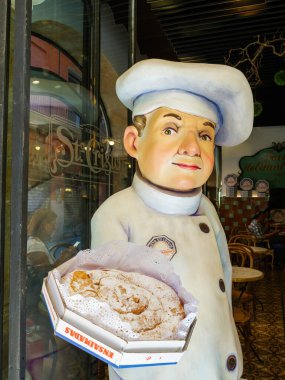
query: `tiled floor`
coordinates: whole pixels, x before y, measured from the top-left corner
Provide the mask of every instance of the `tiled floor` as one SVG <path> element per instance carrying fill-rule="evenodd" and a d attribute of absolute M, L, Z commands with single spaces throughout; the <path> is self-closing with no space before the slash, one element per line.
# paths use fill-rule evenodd
<path fill-rule="evenodd" d="M 256 295 L 263 305 L 263 310 L 257 303 L 256 317 L 252 324 L 252 337 L 254 346 L 264 363 L 260 363 L 252 353 L 250 363 L 245 358 L 244 367 L 244 372 L 243 377 L 249 380 L 285 380 L 285 337 L 284 314 L 284 304 L 282 305 L 282 296 L 285 296 L 285 269 L 279 270 L 275 269 L 266 271 L 264 279 L 255 285 Z M 243 345 L 242 336 L 241 341 Z"/>

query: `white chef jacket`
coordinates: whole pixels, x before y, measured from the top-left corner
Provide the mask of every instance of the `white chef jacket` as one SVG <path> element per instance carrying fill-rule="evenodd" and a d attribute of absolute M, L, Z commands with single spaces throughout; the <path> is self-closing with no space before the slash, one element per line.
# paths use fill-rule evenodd
<path fill-rule="evenodd" d="M 232 314 L 231 303 L 231 265 L 224 232 L 212 203 L 199 191 L 188 197 L 165 193 L 150 185 L 135 174 L 132 186 L 115 194 L 106 200 L 95 213 L 91 222 L 92 241 L 91 248 L 95 248 L 111 240 L 122 240 L 153 247 L 160 250 L 170 258 L 175 271 L 180 276 L 183 286 L 199 301 L 197 320 L 188 348 L 177 365 L 117 369 L 109 368 L 110 380 L 118 379 L 131 380 L 222 380 L 239 379 L 242 373 L 242 353 Z"/>

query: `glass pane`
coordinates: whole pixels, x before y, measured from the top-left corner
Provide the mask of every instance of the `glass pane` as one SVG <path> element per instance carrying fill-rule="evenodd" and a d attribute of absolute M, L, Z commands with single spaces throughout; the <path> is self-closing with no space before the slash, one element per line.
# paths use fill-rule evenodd
<path fill-rule="evenodd" d="M 92 374 L 98 373 L 98 360 L 54 335 L 46 307 L 41 296 L 41 287 L 43 279 L 51 269 L 74 255 L 80 249 L 89 248 L 90 230 L 90 219 L 97 207 L 111 194 L 126 186 L 128 182 L 129 164 L 122 146 L 120 134 L 117 129 L 123 130 L 117 122 L 115 131 L 109 120 L 104 104 L 91 93 L 95 79 L 91 77 L 91 69 L 94 59 L 91 55 L 90 30 L 92 22 L 87 2 L 80 0 L 34 0 L 33 4 L 32 23 L 30 91 L 30 135 L 28 184 L 29 188 L 28 199 L 27 284 L 26 354 L 27 359 L 26 379 L 96 379 Z M 96 104 L 99 104 L 99 122 L 96 126 Z M 105 88 L 104 95 L 108 99 Z"/>

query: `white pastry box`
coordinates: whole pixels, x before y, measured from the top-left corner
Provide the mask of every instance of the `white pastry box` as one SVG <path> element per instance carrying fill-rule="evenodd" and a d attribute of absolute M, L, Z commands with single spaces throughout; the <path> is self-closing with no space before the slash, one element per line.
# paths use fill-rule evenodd
<path fill-rule="evenodd" d="M 190 327 L 185 340 L 153 341 L 126 341 L 120 338 L 67 309 L 62 300 L 56 281 L 51 271 L 48 276 L 44 281 L 42 291 L 54 330 L 55 335 L 63 339 L 116 368 L 121 368 L 143 366 L 168 365 L 178 364 L 177 363 L 183 355 L 188 346 L 196 320 L 195 318 Z"/>

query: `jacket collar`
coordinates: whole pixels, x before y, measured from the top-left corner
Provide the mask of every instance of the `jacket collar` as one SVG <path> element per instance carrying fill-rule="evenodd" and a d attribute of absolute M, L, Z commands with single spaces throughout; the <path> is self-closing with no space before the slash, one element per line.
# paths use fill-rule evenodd
<path fill-rule="evenodd" d="M 167 190 L 162 189 L 153 184 L 142 177 L 139 173 L 135 173 L 132 185 L 136 192 L 146 205 L 153 209 L 157 211 L 165 214 L 180 215 L 191 215 L 195 214 L 199 207 L 202 193 L 202 188 L 197 188 L 192 190 L 186 193 L 181 193 L 173 191 Z"/>

